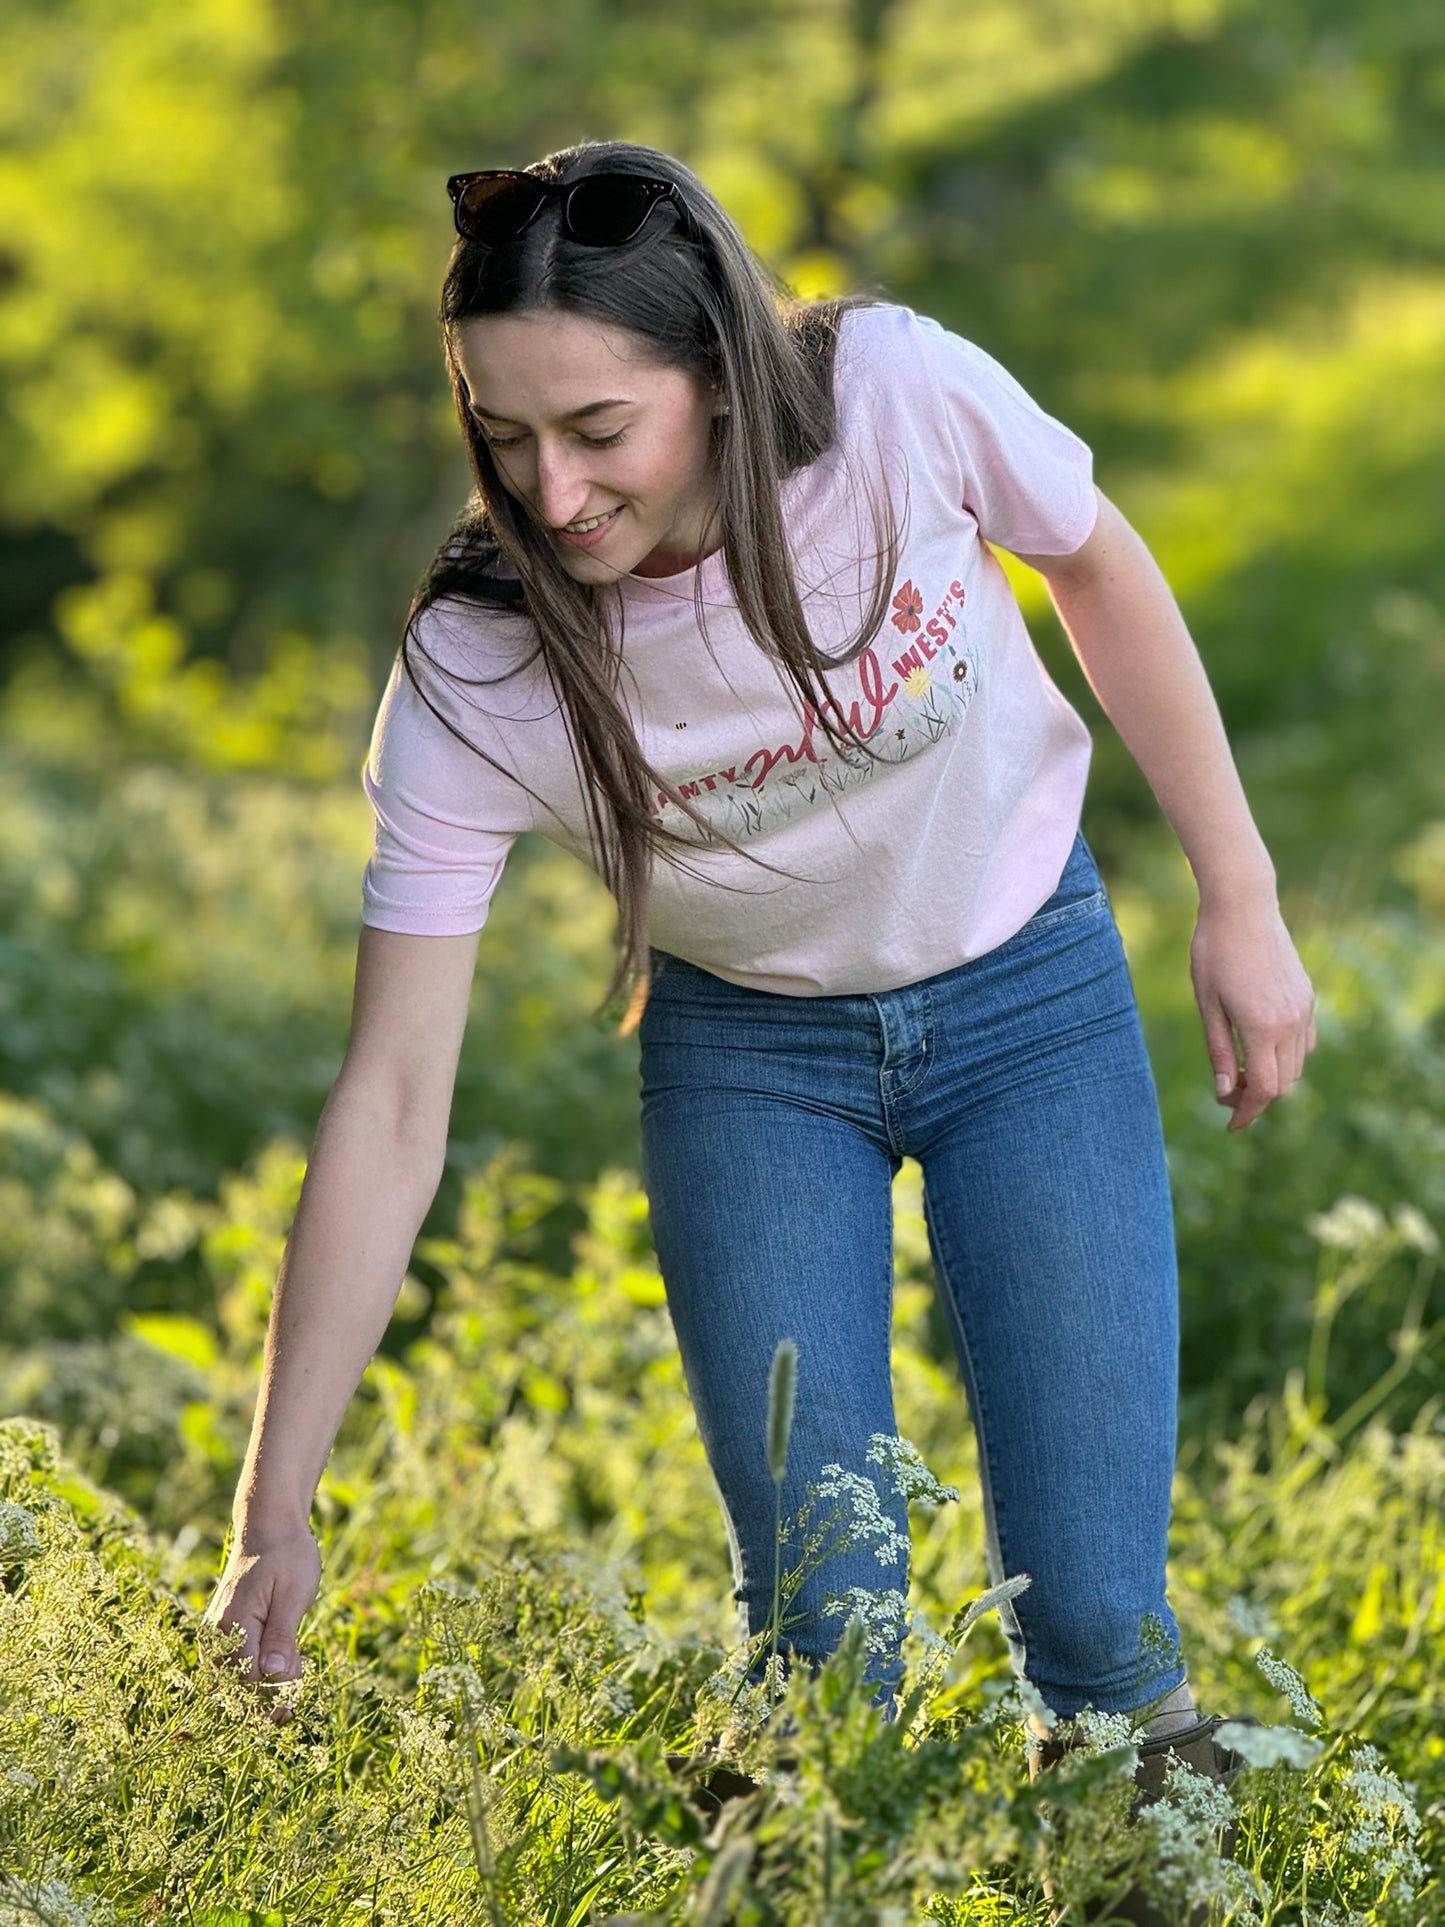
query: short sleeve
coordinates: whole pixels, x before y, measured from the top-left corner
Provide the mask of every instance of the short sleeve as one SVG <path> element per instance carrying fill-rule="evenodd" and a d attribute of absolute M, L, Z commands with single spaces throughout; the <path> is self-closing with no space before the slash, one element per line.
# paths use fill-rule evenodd
<path fill-rule="evenodd" d="M 1080 548 L 1092 529 L 1097 513 L 1090 448 L 1077 434 L 1043 410 L 1000 363 L 979 347 L 928 317 L 914 316 L 942 426 L 962 484 L 961 505 L 973 515 L 985 539 L 1020 554 L 1067 555 Z"/>
<path fill-rule="evenodd" d="M 479 931 L 486 922 L 491 899 L 515 836 L 533 825 L 529 799 L 519 784 L 455 735 L 416 689 L 399 650 L 377 714 L 360 780 L 376 817 L 373 852 L 362 879 L 362 923 L 406 935 L 461 935 Z M 411 658 L 428 696 L 470 741 L 505 763 L 505 742 L 477 704 L 465 698 L 414 649 Z M 429 655 L 447 631 L 429 610 L 417 628 Z"/>

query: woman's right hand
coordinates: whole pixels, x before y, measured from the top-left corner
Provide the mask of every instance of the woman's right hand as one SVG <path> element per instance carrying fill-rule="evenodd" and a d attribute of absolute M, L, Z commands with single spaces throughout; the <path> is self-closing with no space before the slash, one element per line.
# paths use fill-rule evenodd
<path fill-rule="evenodd" d="M 240 1630 L 245 1644 L 225 1660 L 261 1690 L 299 1678 L 303 1669 L 296 1642 L 301 1619 L 318 1594 L 321 1574 L 320 1550 L 308 1526 L 304 1524 L 282 1528 L 243 1530 L 237 1537 L 204 1616 L 205 1622 L 225 1630 Z"/>

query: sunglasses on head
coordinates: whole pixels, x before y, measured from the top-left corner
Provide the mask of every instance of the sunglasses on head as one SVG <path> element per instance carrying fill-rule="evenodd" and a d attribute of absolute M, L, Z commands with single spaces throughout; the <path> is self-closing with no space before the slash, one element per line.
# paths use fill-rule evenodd
<path fill-rule="evenodd" d="M 670 199 L 686 219 L 686 208 L 673 182 L 623 172 L 600 172 L 569 183 L 545 180 L 524 172 L 509 170 L 484 170 L 454 175 L 447 183 L 459 235 L 489 247 L 518 237 L 552 197 L 562 196 L 562 223 L 569 237 L 582 245 L 604 247 L 623 245 L 638 236 L 656 204 Z"/>

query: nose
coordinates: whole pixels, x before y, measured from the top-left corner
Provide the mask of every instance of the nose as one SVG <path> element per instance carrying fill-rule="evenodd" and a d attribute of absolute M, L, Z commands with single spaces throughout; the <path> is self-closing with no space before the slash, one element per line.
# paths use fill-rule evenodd
<path fill-rule="evenodd" d="M 585 467 L 585 451 L 572 451 L 558 445 L 539 444 L 533 501 L 540 514 L 552 527 L 560 527 L 589 513 L 591 486 Z"/>

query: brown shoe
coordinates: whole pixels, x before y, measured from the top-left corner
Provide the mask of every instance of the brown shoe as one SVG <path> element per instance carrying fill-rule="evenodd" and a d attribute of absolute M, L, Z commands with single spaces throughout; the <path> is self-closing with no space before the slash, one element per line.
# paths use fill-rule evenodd
<path fill-rule="evenodd" d="M 1130 1807 L 1130 1819 L 1165 1796 L 1168 1762 L 1176 1757 L 1197 1774 L 1228 1788 L 1246 1763 L 1241 1756 L 1219 1742 L 1216 1735 L 1226 1718 L 1206 1715 L 1173 1732 L 1137 1743 L 1139 1763 L 1134 1776 L 1138 1790 Z M 1186 1905 L 1184 1911 L 1166 1908 L 1135 1886 L 1114 1901 L 1087 1903 L 1083 1920 L 1128 1923 L 1130 1927 L 1206 1927 L 1209 1907 Z M 1087 1743 L 1083 1734 L 1071 1734 L 1065 1738 L 1044 1740 L 1029 1757 L 1030 1778 L 1034 1781 L 1057 1764 L 1067 1752 L 1079 1750 Z M 1231 1858 L 1238 1831 L 1232 1823 L 1219 1834 L 1220 1857 Z M 1248 1715 L 1233 1716 L 1238 1723 L 1252 1726 L 1260 1723 Z M 1065 1920 L 1064 1909 L 1051 1916 L 1056 1923 Z M 1055 1898 L 1049 1882 L 1044 1885 L 1048 1899 Z"/>
<path fill-rule="evenodd" d="M 715 1759 L 683 1753 L 671 1752 L 664 1755 L 664 1763 L 672 1773 L 687 1782 L 685 1798 L 699 1811 L 709 1815 L 717 1814 L 727 1801 L 745 1796 L 757 1790 L 758 1783 L 747 1775 Z"/>

